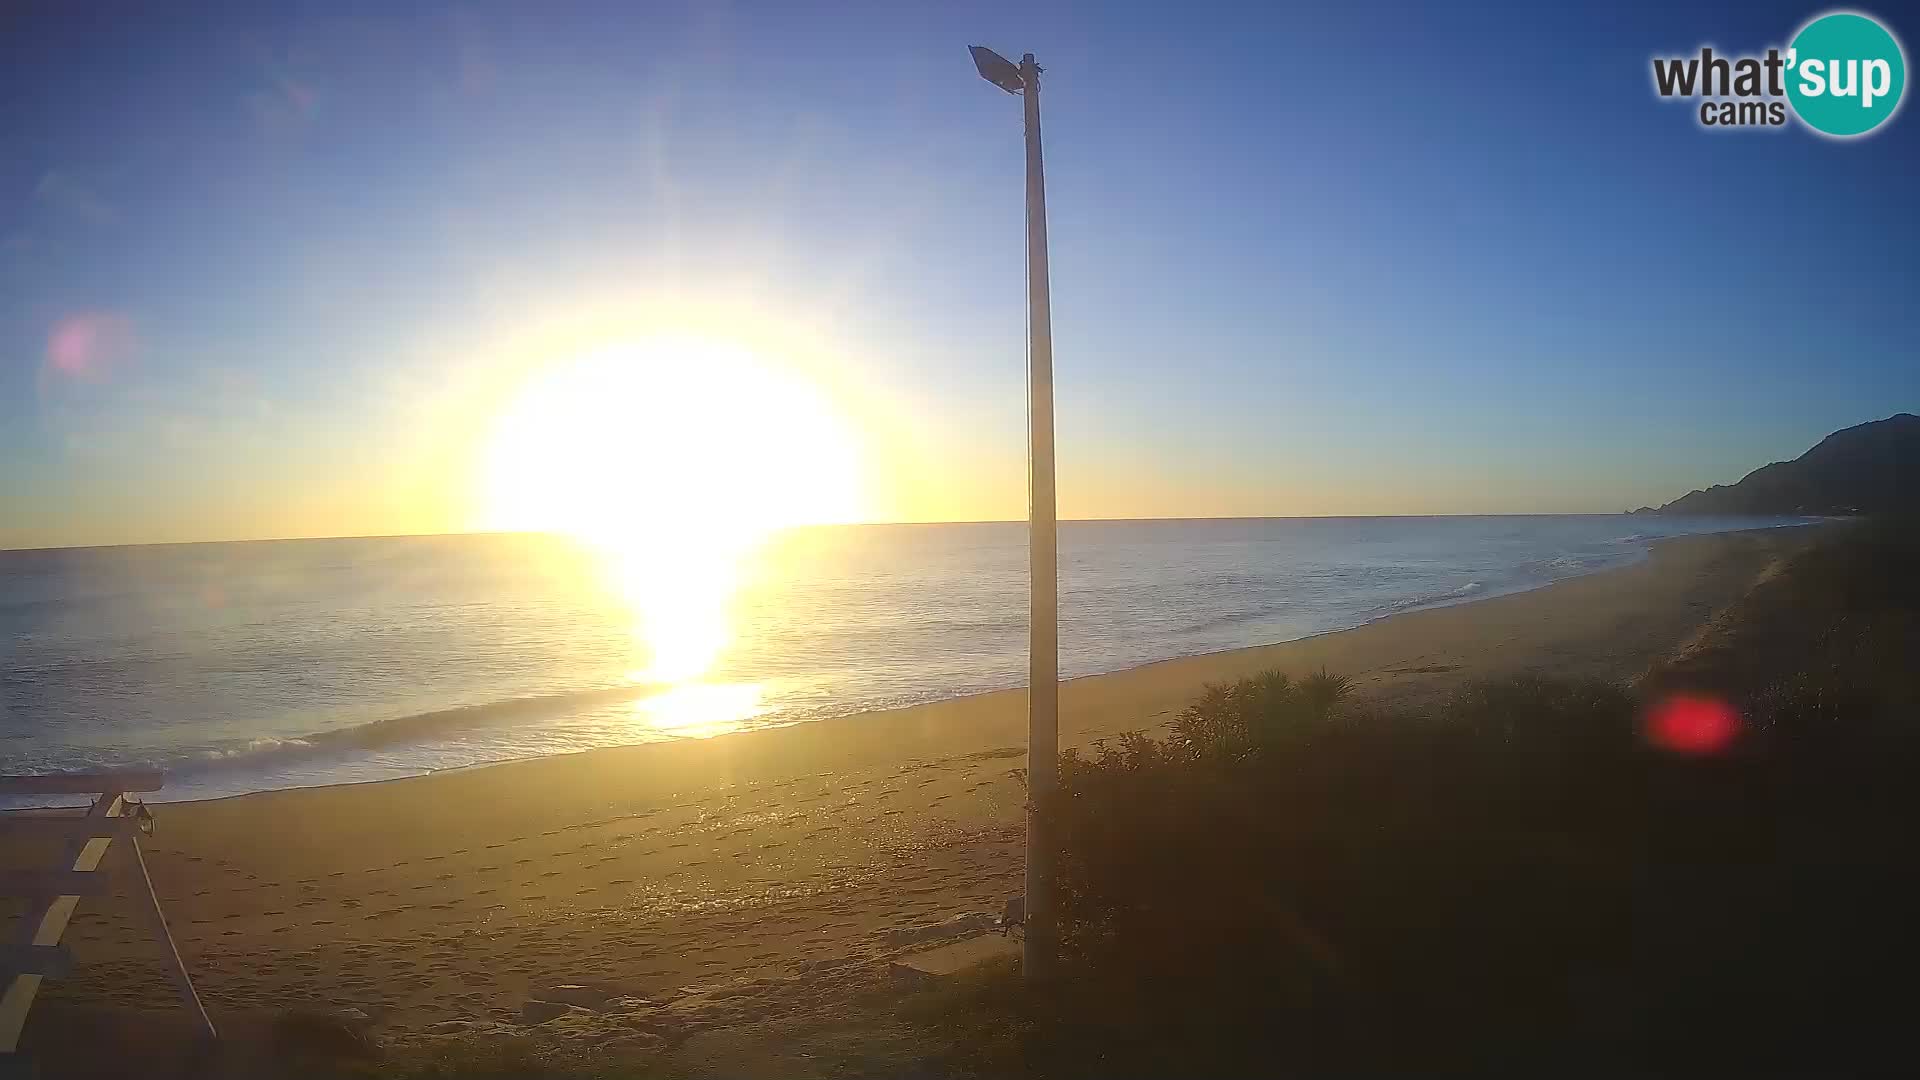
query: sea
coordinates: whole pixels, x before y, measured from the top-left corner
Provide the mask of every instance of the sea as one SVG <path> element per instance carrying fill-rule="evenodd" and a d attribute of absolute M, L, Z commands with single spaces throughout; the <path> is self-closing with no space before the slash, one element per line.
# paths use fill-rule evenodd
<path fill-rule="evenodd" d="M 745 549 L 714 553 L 692 529 L 621 551 L 558 537 L 517 533 L 0 551 L 0 774 L 152 766 L 167 772 L 159 799 L 214 798 L 261 790 L 382 780 L 494 762 L 793 724 L 1025 685 L 1027 631 L 1027 549 L 1024 523 L 828 526 L 785 531 Z M 1060 668 L 1068 679 L 1165 659 L 1302 638 L 1408 612 L 1520 591 L 1642 560 L 1660 537 L 1802 523 L 1802 519 L 1607 515 L 1064 522 L 1060 530 Z"/>

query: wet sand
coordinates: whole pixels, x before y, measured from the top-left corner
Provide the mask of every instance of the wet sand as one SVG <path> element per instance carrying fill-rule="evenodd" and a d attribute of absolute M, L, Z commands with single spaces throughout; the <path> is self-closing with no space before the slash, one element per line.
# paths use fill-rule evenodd
<path fill-rule="evenodd" d="M 906 946 L 922 927 L 961 913 L 993 912 L 1021 887 L 1025 691 L 1010 691 L 769 731 L 579 754 L 376 784 L 291 791 L 156 807 L 157 834 L 144 846 L 179 944 L 216 1020 L 299 1006 L 354 1004 L 378 1015 L 390 1033 L 419 1032 L 442 1020 L 513 1020 L 532 987 L 603 981 L 642 995 L 883 958 Z M 1792 529 L 1668 540 L 1645 562 L 1523 593 L 1415 613 L 1300 641 L 1164 662 L 1063 684 L 1062 744 L 1081 746 L 1121 731 L 1158 729 L 1207 684 L 1270 668 L 1346 672 L 1373 699 L 1413 704 L 1438 698 L 1464 678 L 1525 670 L 1629 679 L 1672 650 L 1813 530 Z M 119 899 L 85 901 L 69 935 L 80 969 L 42 998 L 47 1007 L 171 1007 L 170 988 L 135 910 Z"/>

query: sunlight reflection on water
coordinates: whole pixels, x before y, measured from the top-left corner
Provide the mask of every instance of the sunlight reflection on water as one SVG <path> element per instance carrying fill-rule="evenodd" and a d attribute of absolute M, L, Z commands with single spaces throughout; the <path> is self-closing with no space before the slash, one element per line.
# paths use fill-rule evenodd
<path fill-rule="evenodd" d="M 635 718 L 643 728 L 675 737 L 708 738 L 743 729 L 744 722 L 766 711 L 760 685 L 689 683 L 634 702 L 632 707 Z"/>

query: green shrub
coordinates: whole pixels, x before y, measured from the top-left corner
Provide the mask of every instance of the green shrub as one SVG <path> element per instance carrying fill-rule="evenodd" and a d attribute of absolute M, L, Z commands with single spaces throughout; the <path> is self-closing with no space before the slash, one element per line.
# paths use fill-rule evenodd
<path fill-rule="evenodd" d="M 1765 753 L 1765 745 L 1703 759 L 1665 753 L 1640 741 L 1634 696 L 1615 684 L 1528 675 L 1469 684 L 1429 715 L 1347 709 L 1345 680 L 1267 675 L 1207 690 L 1163 742 L 1132 735 L 1063 759 L 1057 827 L 1063 943 L 1086 974 L 1063 994 L 1085 1005 L 1053 1034 L 1150 1072 L 1271 1071 L 1278 1060 L 1302 1071 L 1476 1071 L 1550 1067 L 1578 1045 L 1592 1068 L 1645 1069 L 1652 1061 L 1752 1067 L 1816 1059 L 1822 1038 L 1859 1032 L 1886 1004 L 1866 989 L 1900 967 L 1888 952 L 1920 887 L 1906 861 L 1888 858 L 1920 811 L 1910 741 L 1861 724 L 1859 702 L 1816 672 L 1772 673 L 1773 726 L 1844 731 L 1845 755 Z M 1848 971 L 1854 993 L 1836 995 L 1830 974 Z"/>
<path fill-rule="evenodd" d="M 1175 718 L 1173 741 L 1191 753 L 1215 758 L 1236 758 L 1311 738 L 1335 719 L 1339 705 L 1351 695 L 1353 684 L 1348 679 L 1321 671 L 1296 682 L 1283 672 L 1269 672 L 1225 684 L 1206 686 L 1201 698 Z"/>
<path fill-rule="evenodd" d="M 1573 680 L 1526 674 L 1508 678 L 1473 681 L 1458 689 L 1439 710 L 1440 722 L 1480 740 L 1551 747 L 1575 744 L 1583 748 L 1610 745 L 1617 749 L 1633 742 L 1635 705 L 1632 695 L 1616 683 L 1595 679 Z"/>

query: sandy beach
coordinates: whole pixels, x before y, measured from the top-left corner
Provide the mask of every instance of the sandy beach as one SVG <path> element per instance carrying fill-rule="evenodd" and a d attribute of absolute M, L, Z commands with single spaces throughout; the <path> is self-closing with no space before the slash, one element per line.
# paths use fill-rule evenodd
<path fill-rule="evenodd" d="M 183 953 L 217 1022 L 300 1005 L 360 1005 L 401 1036 L 450 1020 L 514 1020 L 531 987 L 602 981 L 644 994 L 881 959 L 910 943 L 915 929 L 963 913 L 993 912 L 1020 888 L 1024 692 L 1011 691 L 752 734 L 606 750 L 368 785 L 288 791 L 158 807 L 148 860 Z M 1529 670 L 1630 679 L 1673 650 L 1811 532 L 1787 529 L 1683 538 L 1659 544 L 1646 562 L 1518 594 L 1409 614 L 1305 640 L 1158 663 L 1063 685 L 1062 742 L 1080 747 L 1121 731 L 1158 729 L 1207 684 L 1270 668 L 1346 672 L 1373 700 L 1429 701 L 1468 677 Z M 87 901 L 70 934 L 80 969 L 43 999 L 47 1008 L 172 1005 L 157 954 L 131 906 L 119 899 Z"/>

